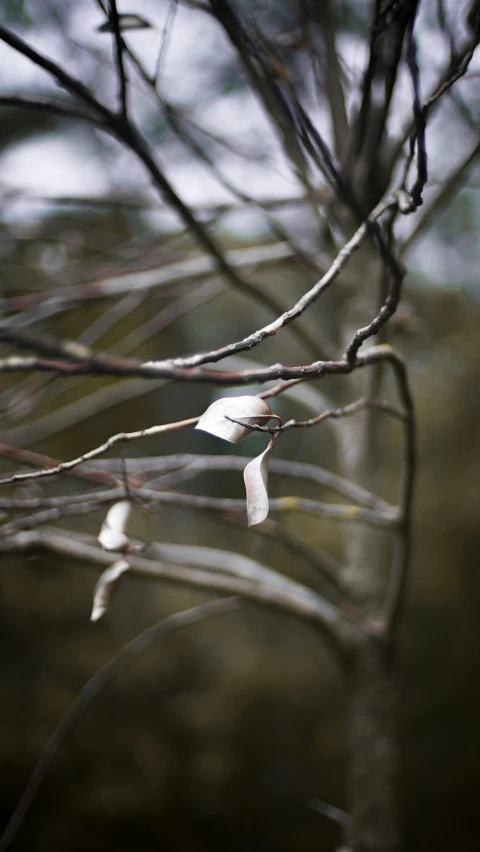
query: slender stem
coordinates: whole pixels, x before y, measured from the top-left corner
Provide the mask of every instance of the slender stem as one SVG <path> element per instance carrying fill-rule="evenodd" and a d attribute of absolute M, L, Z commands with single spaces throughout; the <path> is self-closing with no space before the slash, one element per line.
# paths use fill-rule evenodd
<path fill-rule="evenodd" d="M 401 520 L 399 529 L 396 534 L 394 556 L 385 602 L 384 617 L 385 628 L 387 635 L 393 635 L 396 631 L 402 610 L 411 557 L 412 521 L 413 502 L 416 470 L 416 429 L 414 405 L 409 386 L 406 369 L 397 364 L 397 369 L 398 384 L 401 390 L 408 415 L 404 422 L 403 454 L 402 461 L 399 506 Z"/>
<path fill-rule="evenodd" d="M 366 524 L 370 526 L 395 530 L 399 525 L 398 509 L 393 508 L 388 512 L 381 512 L 361 506 L 326 503 L 293 495 L 269 499 L 270 511 L 283 513 L 300 512 L 322 516 L 343 523 Z M 20 530 L 29 529 L 50 523 L 66 516 L 86 514 L 127 497 L 123 487 L 102 492 L 80 494 L 70 498 L 38 498 L 38 502 L 49 506 L 36 513 L 6 522 L 0 528 L 0 539 L 11 536 Z M 170 505 L 182 508 L 218 513 L 246 510 L 246 501 L 241 499 L 212 497 L 171 491 L 160 491 L 144 488 L 130 489 L 131 496 L 140 500 L 146 509 L 152 510 L 161 505 Z M 12 501 L 12 509 L 19 508 L 23 505 L 21 501 Z M 5 508 L 9 508 L 10 501 L 2 501 Z"/>
<path fill-rule="evenodd" d="M 0 96 L 0 106 L 39 111 L 56 116 L 77 119 L 93 123 L 101 126 L 101 122 L 96 118 L 88 113 L 77 110 L 68 103 L 41 100 L 15 96 Z"/>
<path fill-rule="evenodd" d="M 96 118 L 100 120 L 103 128 L 131 150 L 144 165 L 151 177 L 156 189 L 178 213 L 186 227 L 195 237 L 212 258 L 218 271 L 222 273 L 232 285 L 274 313 L 280 312 L 277 300 L 240 277 L 230 265 L 216 242 L 196 217 L 190 207 L 186 205 L 162 172 L 151 151 L 147 142 L 138 129 L 125 114 L 119 115 L 111 111 L 94 97 L 90 90 L 56 63 L 41 54 L 5 27 L 0 26 L 0 39 L 49 73 L 62 87 L 92 110 Z M 124 50 L 124 43 L 120 33 L 119 38 Z"/>
<path fill-rule="evenodd" d="M 111 24 L 114 37 L 117 72 L 119 88 L 119 98 L 120 110 L 123 117 L 126 121 L 128 116 L 127 105 L 127 78 L 123 60 L 124 44 L 121 35 L 119 17 L 117 9 L 116 0 L 108 0 L 108 16 Z"/>
<path fill-rule="evenodd" d="M 331 471 L 316 465 L 283 459 L 272 458 L 269 465 L 270 473 L 284 477 L 294 478 L 316 484 L 323 488 L 334 491 L 351 501 L 367 507 L 387 512 L 392 509 L 392 505 L 379 496 Z M 134 475 L 140 476 L 144 471 L 165 473 L 182 470 L 198 475 L 206 471 L 238 470 L 242 471 L 250 459 L 246 456 L 218 455 L 205 455 L 185 453 L 164 456 L 142 457 L 129 460 L 129 470 L 135 465 Z M 117 473 L 121 472 L 121 459 L 111 458 L 94 462 L 76 472 L 80 474 L 97 471 Z M 51 459 L 48 464 L 58 465 L 58 461 Z M 0 456 L 3 451 L 3 445 L 0 445 Z M 15 456 L 21 461 L 22 456 Z M 38 461 L 42 461 L 43 457 L 39 457 Z M 37 463 L 32 459 L 30 463 Z"/>
<path fill-rule="evenodd" d="M 315 625 L 339 647 L 353 633 L 361 628 L 356 619 L 350 620 L 335 606 L 309 587 L 288 578 L 272 569 L 237 554 L 222 552 L 222 565 L 224 570 L 212 569 L 214 548 L 202 548 L 210 553 L 201 560 L 194 554 L 186 558 L 174 560 L 171 550 L 167 553 L 168 544 L 157 544 L 153 560 L 131 552 L 127 553 L 131 572 L 146 578 L 169 582 L 221 593 L 240 595 L 270 609 L 289 613 Z M 0 542 L 0 552 L 5 554 L 36 553 L 43 551 L 72 559 L 91 566 L 109 567 L 112 563 L 112 554 L 72 534 L 60 535 L 50 530 L 21 532 Z M 367 620 L 361 627 L 365 631 L 371 627 Z M 192 547 L 192 551 L 200 549 Z"/>
<path fill-rule="evenodd" d="M 76 725 L 99 693 L 115 679 L 132 660 L 158 640 L 186 627 L 196 624 L 210 617 L 230 613 L 242 607 L 243 601 L 235 596 L 202 604 L 191 609 L 171 615 L 146 630 L 129 642 L 87 681 L 47 742 L 22 796 L 15 809 L 0 842 L 0 852 L 6 852 L 16 835 L 33 803 L 46 776 L 59 750 Z"/>
<path fill-rule="evenodd" d="M 189 418 L 189 419 L 147 428 L 128 433 L 122 432 L 112 436 L 100 446 L 93 449 L 72 460 L 58 464 L 54 467 L 39 471 L 22 474 L 16 474 L 1 481 L 3 485 L 11 484 L 27 480 L 51 477 L 59 473 L 70 470 L 78 465 L 102 454 L 117 443 L 133 441 L 143 437 L 147 437 L 188 427 L 197 423 L 199 418 Z"/>
<path fill-rule="evenodd" d="M 352 403 L 337 409 L 328 409 L 315 417 L 304 421 L 290 420 L 279 426 L 263 426 L 259 424 L 253 424 L 237 419 L 228 417 L 226 418 L 252 431 L 277 435 L 294 428 L 307 428 L 316 426 L 330 419 L 341 419 L 365 410 L 377 410 L 388 414 L 398 419 L 403 420 L 408 415 L 402 410 L 397 408 L 385 400 L 371 399 L 366 399 L 362 398 Z"/>

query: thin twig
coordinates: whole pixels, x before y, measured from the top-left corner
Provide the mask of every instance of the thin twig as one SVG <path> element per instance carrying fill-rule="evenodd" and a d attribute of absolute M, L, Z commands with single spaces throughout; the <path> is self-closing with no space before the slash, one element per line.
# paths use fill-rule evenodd
<path fill-rule="evenodd" d="M 399 358 L 393 365 L 397 380 L 397 384 L 407 416 L 404 422 L 404 432 L 399 502 L 400 527 L 395 539 L 394 557 L 385 602 L 383 620 L 386 634 L 391 637 L 396 631 L 404 599 L 410 564 L 412 537 L 412 518 L 416 468 L 416 428 L 414 404 L 409 385 L 407 370 Z"/>
<path fill-rule="evenodd" d="M 393 508 L 391 504 L 364 488 L 324 468 L 308 463 L 272 458 L 269 464 L 270 474 L 307 481 L 336 492 L 349 500 L 372 509 L 387 513 Z M 242 471 L 250 459 L 246 456 L 226 455 L 201 455 L 186 453 L 130 459 L 130 465 L 136 466 L 130 476 L 144 472 L 159 472 L 166 473 L 173 470 L 187 470 L 198 475 L 204 472 L 212 471 L 233 470 Z M 90 462 L 87 466 L 76 469 L 78 473 L 98 470 L 105 472 L 119 473 L 121 469 L 120 459 L 111 458 Z"/>
<path fill-rule="evenodd" d="M 473 40 L 467 50 L 458 67 L 453 74 L 446 79 L 424 102 L 423 107 L 423 111 L 427 114 L 431 107 L 467 72 L 469 66 L 479 42 L 479 34 Z"/>
<path fill-rule="evenodd" d="M 466 74 L 479 42 L 480 33 L 470 40 L 459 54 L 457 67 L 452 71 L 450 62 L 448 68 L 443 71 L 439 79 L 432 88 L 431 93 L 423 103 L 422 108 L 426 118 L 431 110 L 441 99 L 444 94 L 462 77 Z M 392 164 L 396 162 L 405 143 L 411 135 L 415 128 L 415 119 L 410 117 L 403 128 L 395 144 L 392 149 L 392 154 L 391 158 Z"/>
<path fill-rule="evenodd" d="M 2 308 L 9 312 L 23 311 L 29 307 L 39 305 L 50 300 L 54 297 L 56 305 L 70 305 L 72 301 L 87 301 L 100 298 L 108 298 L 131 293 L 133 289 L 137 292 L 152 290 L 180 282 L 200 279 L 214 272 L 216 268 L 214 259 L 209 254 L 190 256 L 183 260 L 147 269 L 143 269 L 112 275 L 64 289 L 50 291 L 43 293 L 32 293 L 7 299 L 2 302 Z M 239 270 L 261 267 L 290 261 L 294 256 L 293 249 L 285 242 L 275 242 L 226 251 L 225 256 L 229 265 Z"/>
<path fill-rule="evenodd" d="M 361 398 L 352 403 L 337 409 L 330 409 L 323 412 L 315 417 L 304 421 L 290 420 L 279 426 L 272 426 L 256 424 L 252 424 L 242 420 L 226 416 L 227 419 L 240 425 L 252 431 L 255 431 L 272 434 L 278 434 L 293 428 L 306 428 L 318 425 L 330 419 L 340 419 L 364 410 L 377 410 L 387 413 L 396 418 L 401 419 L 405 419 L 407 414 L 386 401 L 382 400 Z"/>
<path fill-rule="evenodd" d="M 0 107 L 6 107 L 37 110 L 45 113 L 57 116 L 81 120 L 93 123 L 101 126 L 101 122 L 93 116 L 75 109 L 68 103 L 34 99 L 16 96 L 0 96 Z"/>
<path fill-rule="evenodd" d="M 411 196 L 415 205 L 420 207 L 423 203 L 423 191 L 428 181 L 428 165 L 425 134 L 426 130 L 426 120 L 427 110 L 421 104 L 419 73 L 416 45 L 413 32 L 413 21 L 410 26 L 407 41 L 407 62 L 413 87 L 413 110 L 415 122 L 415 130 L 411 138 L 411 152 L 412 156 L 415 145 L 417 149 L 417 176 L 414 184 L 410 191 Z"/>
<path fill-rule="evenodd" d="M 2 443 L 0 446 L 0 455 L 18 462 L 29 465 L 40 467 L 45 469 L 57 467 L 61 463 L 45 455 L 27 450 L 14 447 Z M 106 471 L 82 468 L 81 470 L 77 469 L 72 475 L 85 480 L 97 483 L 115 485 L 119 483 L 119 478 Z"/>
<path fill-rule="evenodd" d="M 132 660 L 158 640 L 186 627 L 200 622 L 207 618 L 232 612 L 243 607 L 243 601 L 236 596 L 208 602 L 182 612 L 176 613 L 158 622 L 130 641 L 87 681 L 46 744 L 24 792 L 14 811 L 0 842 L 0 852 L 6 852 L 23 822 L 37 795 L 44 779 L 52 765 L 59 750 L 92 702 L 104 688 L 112 682 Z"/>
<path fill-rule="evenodd" d="M 119 91 L 119 103 L 122 116 L 126 121 L 128 116 L 127 101 L 127 78 L 123 58 L 124 44 L 121 35 L 119 18 L 116 4 L 116 0 L 108 0 L 108 17 L 111 24 L 115 45 L 115 51 Z"/>
<path fill-rule="evenodd" d="M 49 73 L 61 86 L 92 109 L 101 122 L 103 128 L 131 150 L 143 164 L 150 176 L 156 189 L 177 212 L 185 225 L 212 258 L 218 272 L 222 273 L 233 286 L 272 312 L 278 313 L 279 307 L 277 300 L 240 277 L 227 261 L 219 246 L 197 218 L 191 208 L 185 204 L 166 177 L 154 156 L 147 141 L 130 119 L 126 120 L 125 116 L 112 112 L 95 98 L 89 89 L 54 62 L 41 54 L 5 27 L 0 26 L 0 39 Z"/>
<path fill-rule="evenodd" d="M 102 492 L 84 493 L 70 497 L 37 498 L 12 500 L 2 499 L 3 508 L 22 509 L 36 504 L 47 507 L 36 513 L 14 520 L 9 521 L 0 526 L 0 538 L 7 538 L 22 530 L 30 529 L 57 521 L 62 517 L 87 514 L 125 498 L 124 486 Z M 269 499 L 270 512 L 303 512 L 320 516 L 341 522 L 350 522 L 366 524 L 374 527 L 396 529 L 399 525 L 399 512 L 394 506 L 388 511 L 380 511 L 356 505 L 350 505 L 326 503 L 293 495 L 288 495 Z M 219 513 L 224 513 L 231 510 L 246 512 L 246 500 L 231 498 L 222 498 L 171 491 L 163 491 L 146 488 L 130 488 L 131 498 L 141 500 L 145 509 L 154 510 L 163 505 L 170 505 L 188 509 Z"/>
<path fill-rule="evenodd" d="M 263 384 L 270 381 L 320 378 L 331 375 L 348 375 L 357 369 L 390 357 L 391 349 L 387 351 L 383 344 L 358 353 L 355 361 L 345 358 L 335 361 L 318 361 L 305 365 L 290 366 L 279 364 L 248 370 L 233 371 L 177 366 L 176 360 L 140 362 L 134 359 L 110 359 L 107 355 L 97 356 L 82 363 L 47 360 L 35 357 L 23 358 L 16 356 L 0 359 L 0 372 L 27 372 L 33 370 L 55 372 L 61 375 L 96 375 L 129 376 L 184 382 L 206 383 L 215 385 L 232 386 Z"/>
<path fill-rule="evenodd" d="M 169 8 L 168 10 L 162 35 L 162 41 L 155 68 L 155 71 L 152 77 L 152 83 L 155 88 L 157 86 L 163 62 L 167 51 L 170 33 L 173 27 L 178 5 L 178 0 L 170 0 Z"/>
<path fill-rule="evenodd" d="M 151 560 L 131 551 L 128 555 L 130 572 L 148 578 L 230 594 L 237 594 L 270 608 L 289 613 L 313 622 L 340 641 L 345 627 L 350 624 L 354 628 L 368 630 L 371 626 L 367 618 L 362 626 L 355 621 L 349 622 L 339 610 L 315 591 L 249 558 L 227 551 L 218 551 L 214 548 L 200 548 L 204 555 L 177 556 L 176 565 L 161 556 Z M 81 562 L 91 566 L 109 567 L 112 563 L 112 554 L 71 533 L 62 535 L 50 530 L 37 531 L 23 531 L 0 542 L 0 552 L 5 554 L 34 553 L 44 551 Z M 154 543 L 154 548 L 173 559 L 173 545 Z M 214 550 L 221 561 L 222 569 L 211 569 L 214 562 Z M 191 551 L 199 551 L 197 547 L 192 547 Z M 202 567 L 195 567 L 200 560 Z"/>
<path fill-rule="evenodd" d="M 178 358 L 169 362 L 182 367 L 194 367 L 208 363 L 214 363 L 228 356 L 252 349 L 267 338 L 276 334 L 286 325 L 295 320 L 315 302 L 328 288 L 335 280 L 351 257 L 360 247 L 368 235 L 367 223 L 365 221 L 358 229 L 353 236 L 341 249 L 329 269 L 315 285 L 301 297 L 293 307 L 286 311 L 273 322 L 258 330 L 242 340 L 227 345 L 219 349 L 185 358 Z M 387 211 L 394 208 L 398 205 L 398 199 L 389 197 L 386 201 L 382 201 L 368 217 L 368 221 L 376 221 Z"/>
<path fill-rule="evenodd" d="M 75 459 L 61 463 L 55 467 L 29 473 L 21 474 L 16 474 L 6 479 L 1 480 L 1 484 L 6 485 L 32 479 L 36 479 L 50 477 L 62 472 L 70 470 L 78 465 L 102 454 L 119 442 L 126 442 L 136 440 L 140 438 L 147 437 L 184 428 L 196 424 L 200 418 L 196 417 L 184 420 L 158 426 L 154 426 L 128 433 L 124 432 L 118 433 L 110 437 L 106 442 L 92 450 L 85 453 Z"/>
<path fill-rule="evenodd" d="M 480 140 L 473 149 L 448 178 L 443 186 L 425 211 L 422 217 L 418 222 L 416 226 L 406 239 L 401 249 L 402 256 L 411 246 L 425 231 L 434 216 L 436 216 L 441 210 L 445 208 L 461 187 L 465 174 L 480 154 Z"/>

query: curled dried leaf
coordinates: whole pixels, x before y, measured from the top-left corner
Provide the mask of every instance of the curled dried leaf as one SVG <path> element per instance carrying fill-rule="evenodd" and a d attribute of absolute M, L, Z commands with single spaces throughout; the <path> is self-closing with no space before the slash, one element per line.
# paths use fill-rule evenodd
<path fill-rule="evenodd" d="M 128 537 L 123 533 L 119 531 L 110 529 L 103 523 L 98 538 L 99 542 L 104 549 L 108 551 L 121 552 L 125 550 L 129 542 Z"/>
<path fill-rule="evenodd" d="M 131 510 L 131 502 L 128 500 L 123 500 L 115 503 L 110 507 L 105 518 L 105 522 L 110 529 L 116 530 L 124 532 Z"/>
<path fill-rule="evenodd" d="M 131 503 L 127 500 L 122 500 L 112 505 L 108 511 L 100 531 L 98 538 L 99 542 L 105 550 L 120 552 L 124 551 L 129 543 L 129 539 L 124 531 L 127 523 L 131 508 Z"/>
<path fill-rule="evenodd" d="M 247 509 L 248 526 L 250 527 L 261 523 L 267 518 L 269 511 L 268 484 L 268 471 L 269 455 L 274 443 L 272 439 L 267 447 L 261 454 L 250 461 L 246 466 L 244 470 L 244 480 L 246 489 Z"/>
<path fill-rule="evenodd" d="M 203 414 L 195 428 L 233 443 L 238 443 L 251 434 L 251 429 L 238 423 L 233 422 L 226 418 L 231 418 L 242 421 L 250 425 L 263 425 L 270 419 L 275 416 L 265 401 L 255 396 L 241 396 L 237 397 L 227 397 L 216 400 Z"/>
<path fill-rule="evenodd" d="M 129 569 L 129 563 L 124 560 L 119 560 L 103 572 L 98 581 L 94 589 L 93 604 L 90 619 L 93 622 L 97 621 L 103 616 L 106 611 L 118 584 L 119 579 L 123 573 Z"/>

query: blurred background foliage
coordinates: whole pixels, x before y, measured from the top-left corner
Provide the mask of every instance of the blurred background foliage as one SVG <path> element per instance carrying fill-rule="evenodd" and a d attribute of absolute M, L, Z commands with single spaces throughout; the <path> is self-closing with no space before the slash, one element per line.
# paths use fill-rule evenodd
<path fill-rule="evenodd" d="M 317 636 L 297 621 L 251 609 L 170 637 L 143 655 L 92 707 L 61 752 L 14 847 L 18 850 L 171 849 L 180 852 L 303 852 L 336 848 L 339 827 L 307 806 L 316 797 L 343 807 L 344 697 L 341 678 Z M 415 512 L 414 564 L 403 628 L 401 709 L 402 783 L 409 851 L 474 848 L 478 835 L 477 798 L 480 779 L 479 678 L 479 423 L 478 178 L 474 166 L 405 253 L 409 271 L 403 300 L 388 337 L 410 363 L 419 419 L 420 463 Z M 148 359 L 184 354 L 238 339 L 268 319 L 267 312 L 207 274 L 107 297 L 79 297 L 81 286 L 195 258 L 198 248 L 155 196 L 137 162 L 92 126 L 31 110 L 4 107 L 0 132 L 0 241 L 2 304 L 7 318 L 21 315 L 24 326 L 84 340 L 99 350 Z M 87 678 L 130 638 L 162 616 L 202 599 L 202 594 L 126 576 L 105 620 L 92 626 L 88 620 L 96 572 L 52 558 L 4 561 L 1 597 L 0 807 L 6 820 L 46 739 Z M 323 243 L 297 185 L 251 99 L 235 60 L 196 4 L 145 2 L 135 8 L 153 27 L 129 34 L 129 43 L 151 66 L 167 33 L 161 76 L 161 93 L 193 121 L 192 135 L 236 187 L 263 200 L 321 269 L 331 246 L 323 230 Z M 2 442 L 65 460 L 97 445 L 111 434 L 200 414 L 213 398 L 212 388 L 133 380 L 37 376 L 2 376 L 0 400 Z M 237 201 L 175 135 L 160 104 L 131 71 L 132 108 L 173 181 L 228 250 L 270 244 L 272 235 L 265 212 Z M 0 19 L 75 72 L 99 95 L 110 99 L 114 92 L 109 35 L 98 33 L 103 14 L 95 2 L 8 1 Z M 154 516 L 134 515 L 131 532 L 141 538 L 215 545 L 249 554 L 316 587 L 315 569 L 254 533 L 189 510 L 165 506 Z M 432 198 L 479 132 L 474 70 L 458 90 L 462 103 L 449 99 L 431 129 Z M 286 307 L 317 279 L 311 265 L 293 257 L 243 270 Z M 299 13 L 293 3 L 246 2 L 278 45 L 301 87 L 306 57 L 291 45 Z M 346 77 L 361 72 L 369 21 L 367 3 L 335 2 Z M 344 427 L 340 421 L 306 433 L 289 433 L 278 448 L 284 457 L 336 468 L 334 433 Z M 130 472 L 137 457 L 175 452 L 236 452 L 197 432 L 181 432 L 128 445 L 123 454 Z M 2 47 L 2 94 L 66 97 L 40 72 Z M 347 277 L 300 321 L 328 349 L 335 339 L 351 283 Z M 343 531 L 325 519 L 291 513 L 281 521 L 310 542 L 341 556 Z M 378 419 L 378 457 L 382 497 L 395 498 L 398 428 Z M 428 82 L 448 44 L 438 27 L 433 1 L 422 6 L 422 73 Z M 243 497 L 242 477 L 234 472 L 205 474 L 184 487 L 198 493 Z M 15 496 L 61 495 L 87 486 L 69 477 L 15 489 Z M 280 344 L 283 363 L 308 363 L 308 354 L 286 328 Z M 59 527 L 96 534 L 103 518 L 98 513 L 59 521 Z M 278 341 L 267 341 L 253 355 L 265 364 L 278 359 Z M 304 416 L 302 404 L 285 398 L 274 407 L 285 417 Z M 332 379 L 317 390 L 335 398 L 345 392 Z M 333 496 L 303 484 L 301 494 L 327 500 Z M 467 6 L 458 16 L 449 4 L 452 25 L 464 28 Z M 272 476 L 272 494 L 285 493 L 292 486 Z M 253 455 L 263 439 L 254 437 L 240 451 Z M 448 172 L 440 141 L 448 124 Z M 397 109 L 409 99 L 400 82 Z M 462 134 L 452 132 L 467 108 Z M 12 460 L 1 458 L 2 473 L 12 469 Z"/>

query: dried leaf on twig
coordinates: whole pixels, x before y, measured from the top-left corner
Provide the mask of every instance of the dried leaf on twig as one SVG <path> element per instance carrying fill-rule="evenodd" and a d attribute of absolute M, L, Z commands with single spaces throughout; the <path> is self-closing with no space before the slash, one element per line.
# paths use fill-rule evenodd
<path fill-rule="evenodd" d="M 121 575 L 130 568 L 129 563 L 125 560 L 119 560 L 103 572 L 96 585 L 94 590 L 93 603 L 90 619 L 93 622 L 98 621 L 105 613 L 116 589 Z"/>
<path fill-rule="evenodd" d="M 251 425 L 264 425 L 267 421 L 275 416 L 265 401 L 255 396 L 241 396 L 237 397 L 225 397 L 217 400 L 204 412 L 195 428 L 235 444 L 240 442 L 250 434 L 252 430 L 247 427 Z M 243 426 L 226 418 L 244 421 L 247 425 Z"/>
<path fill-rule="evenodd" d="M 267 447 L 261 454 L 250 461 L 246 466 L 244 470 L 244 478 L 246 489 L 248 527 L 260 524 L 267 518 L 269 511 L 268 484 L 268 471 L 269 455 L 274 443 L 272 439 Z"/>
<path fill-rule="evenodd" d="M 105 550 L 119 552 L 123 552 L 129 544 L 129 539 L 124 531 L 127 523 L 131 508 L 131 503 L 127 500 L 122 500 L 112 505 L 108 511 L 100 531 L 98 538 L 99 542 Z"/>

